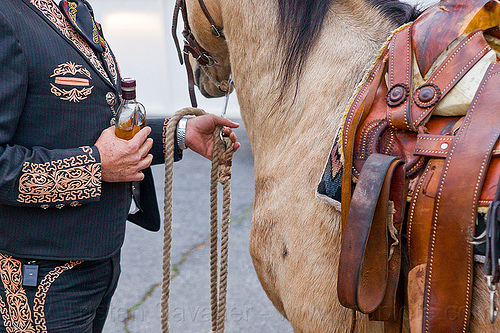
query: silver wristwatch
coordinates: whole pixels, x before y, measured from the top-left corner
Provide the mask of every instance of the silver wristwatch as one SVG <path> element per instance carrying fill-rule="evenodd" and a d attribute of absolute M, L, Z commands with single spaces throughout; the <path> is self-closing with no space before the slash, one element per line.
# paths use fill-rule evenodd
<path fill-rule="evenodd" d="M 186 126 L 188 117 L 184 116 L 179 120 L 177 130 L 177 144 L 179 149 L 183 150 L 187 149 L 185 142 Z"/>

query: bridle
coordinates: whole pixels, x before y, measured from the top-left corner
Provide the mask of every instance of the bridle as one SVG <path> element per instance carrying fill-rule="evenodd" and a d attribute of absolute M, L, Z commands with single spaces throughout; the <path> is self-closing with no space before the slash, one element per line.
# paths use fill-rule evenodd
<path fill-rule="evenodd" d="M 201 67 L 210 67 L 217 64 L 217 61 L 204 49 L 200 45 L 196 40 L 191 30 L 189 25 L 186 4 L 186 0 L 176 0 L 173 17 L 172 33 L 178 54 L 179 60 L 181 64 L 185 64 L 188 80 L 188 87 L 191 103 L 193 107 L 197 107 L 196 98 L 194 88 L 195 83 L 193 70 L 189 60 L 189 55 L 191 54 Z M 198 0 L 201 8 L 205 16 L 211 25 L 210 28 L 212 33 L 215 37 L 225 39 L 224 33 L 221 28 L 217 27 L 203 0 Z M 179 12 L 181 10 L 184 23 L 184 29 L 182 33 L 184 38 L 184 44 L 182 52 L 177 36 L 177 27 Z M 223 92 L 227 92 L 230 90 L 231 86 L 226 80 L 219 82 L 212 77 L 205 71 L 205 73 L 216 86 Z"/>

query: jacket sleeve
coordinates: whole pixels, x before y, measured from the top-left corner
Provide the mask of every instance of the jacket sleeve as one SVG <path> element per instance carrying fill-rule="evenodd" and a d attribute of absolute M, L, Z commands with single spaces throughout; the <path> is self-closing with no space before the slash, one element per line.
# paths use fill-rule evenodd
<path fill-rule="evenodd" d="M 63 204 L 68 204 L 74 206 L 87 202 L 99 200 L 101 191 L 101 181 L 100 158 L 96 147 L 84 147 L 52 150 L 37 146 L 27 147 L 15 144 L 14 139 L 19 120 L 23 112 L 25 100 L 28 92 L 28 75 L 27 64 L 20 45 L 13 28 L 0 11 L 0 204 L 23 206 L 41 207 L 46 208 Z"/>
<path fill-rule="evenodd" d="M 165 162 L 165 149 L 166 145 L 171 143 L 166 142 L 166 137 L 167 125 L 170 118 L 147 118 L 147 125 L 151 127 L 152 130 L 150 136 L 153 140 L 153 146 L 150 152 L 153 156 L 152 164 L 161 164 Z M 182 159 L 182 150 L 178 148 L 177 143 L 177 133 L 175 133 L 174 142 L 174 161 L 178 161 Z"/>

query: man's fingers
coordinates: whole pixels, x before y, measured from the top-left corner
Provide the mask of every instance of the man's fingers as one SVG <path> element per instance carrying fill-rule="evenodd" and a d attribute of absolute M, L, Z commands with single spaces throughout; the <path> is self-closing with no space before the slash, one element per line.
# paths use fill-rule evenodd
<path fill-rule="evenodd" d="M 133 177 L 135 178 L 131 181 L 142 181 L 144 178 L 145 177 L 143 172 L 141 171 L 140 171 Z"/>
<path fill-rule="evenodd" d="M 136 141 L 137 143 L 142 145 L 142 144 L 147 138 L 151 132 L 151 128 L 147 126 L 143 128 L 137 133 L 135 135 L 131 140 L 130 138 L 130 142 Z"/>
<path fill-rule="evenodd" d="M 139 149 L 139 153 L 142 159 L 143 158 L 148 154 L 153 145 L 153 139 L 151 138 L 147 138 L 146 140 Z"/>
<path fill-rule="evenodd" d="M 231 140 L 231 141 L 235 142 L 237 141 L 237 137 L 236 135 L 230 128 L 226 127 L 223 130 L 223 135 L 230 138 Z"/>
<path fill-rule="evenodd" d="M 153 155 L 151 154 L 147 154 L 137 165 L 138 170 L 142 170 L 145 169 L 151 165 L 153 159 Z"/>

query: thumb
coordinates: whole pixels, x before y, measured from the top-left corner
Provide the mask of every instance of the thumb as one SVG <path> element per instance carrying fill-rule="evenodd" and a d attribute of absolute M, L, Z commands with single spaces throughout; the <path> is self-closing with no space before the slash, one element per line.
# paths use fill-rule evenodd
<path fill-rule="evenodd" d="M 230 120 L 227 118 L 222 117 L 218 116 L 214 116 L 217 124 L 229 127 L 231 128 L 235 128 L 239 127 L 239 124 Z"/>

